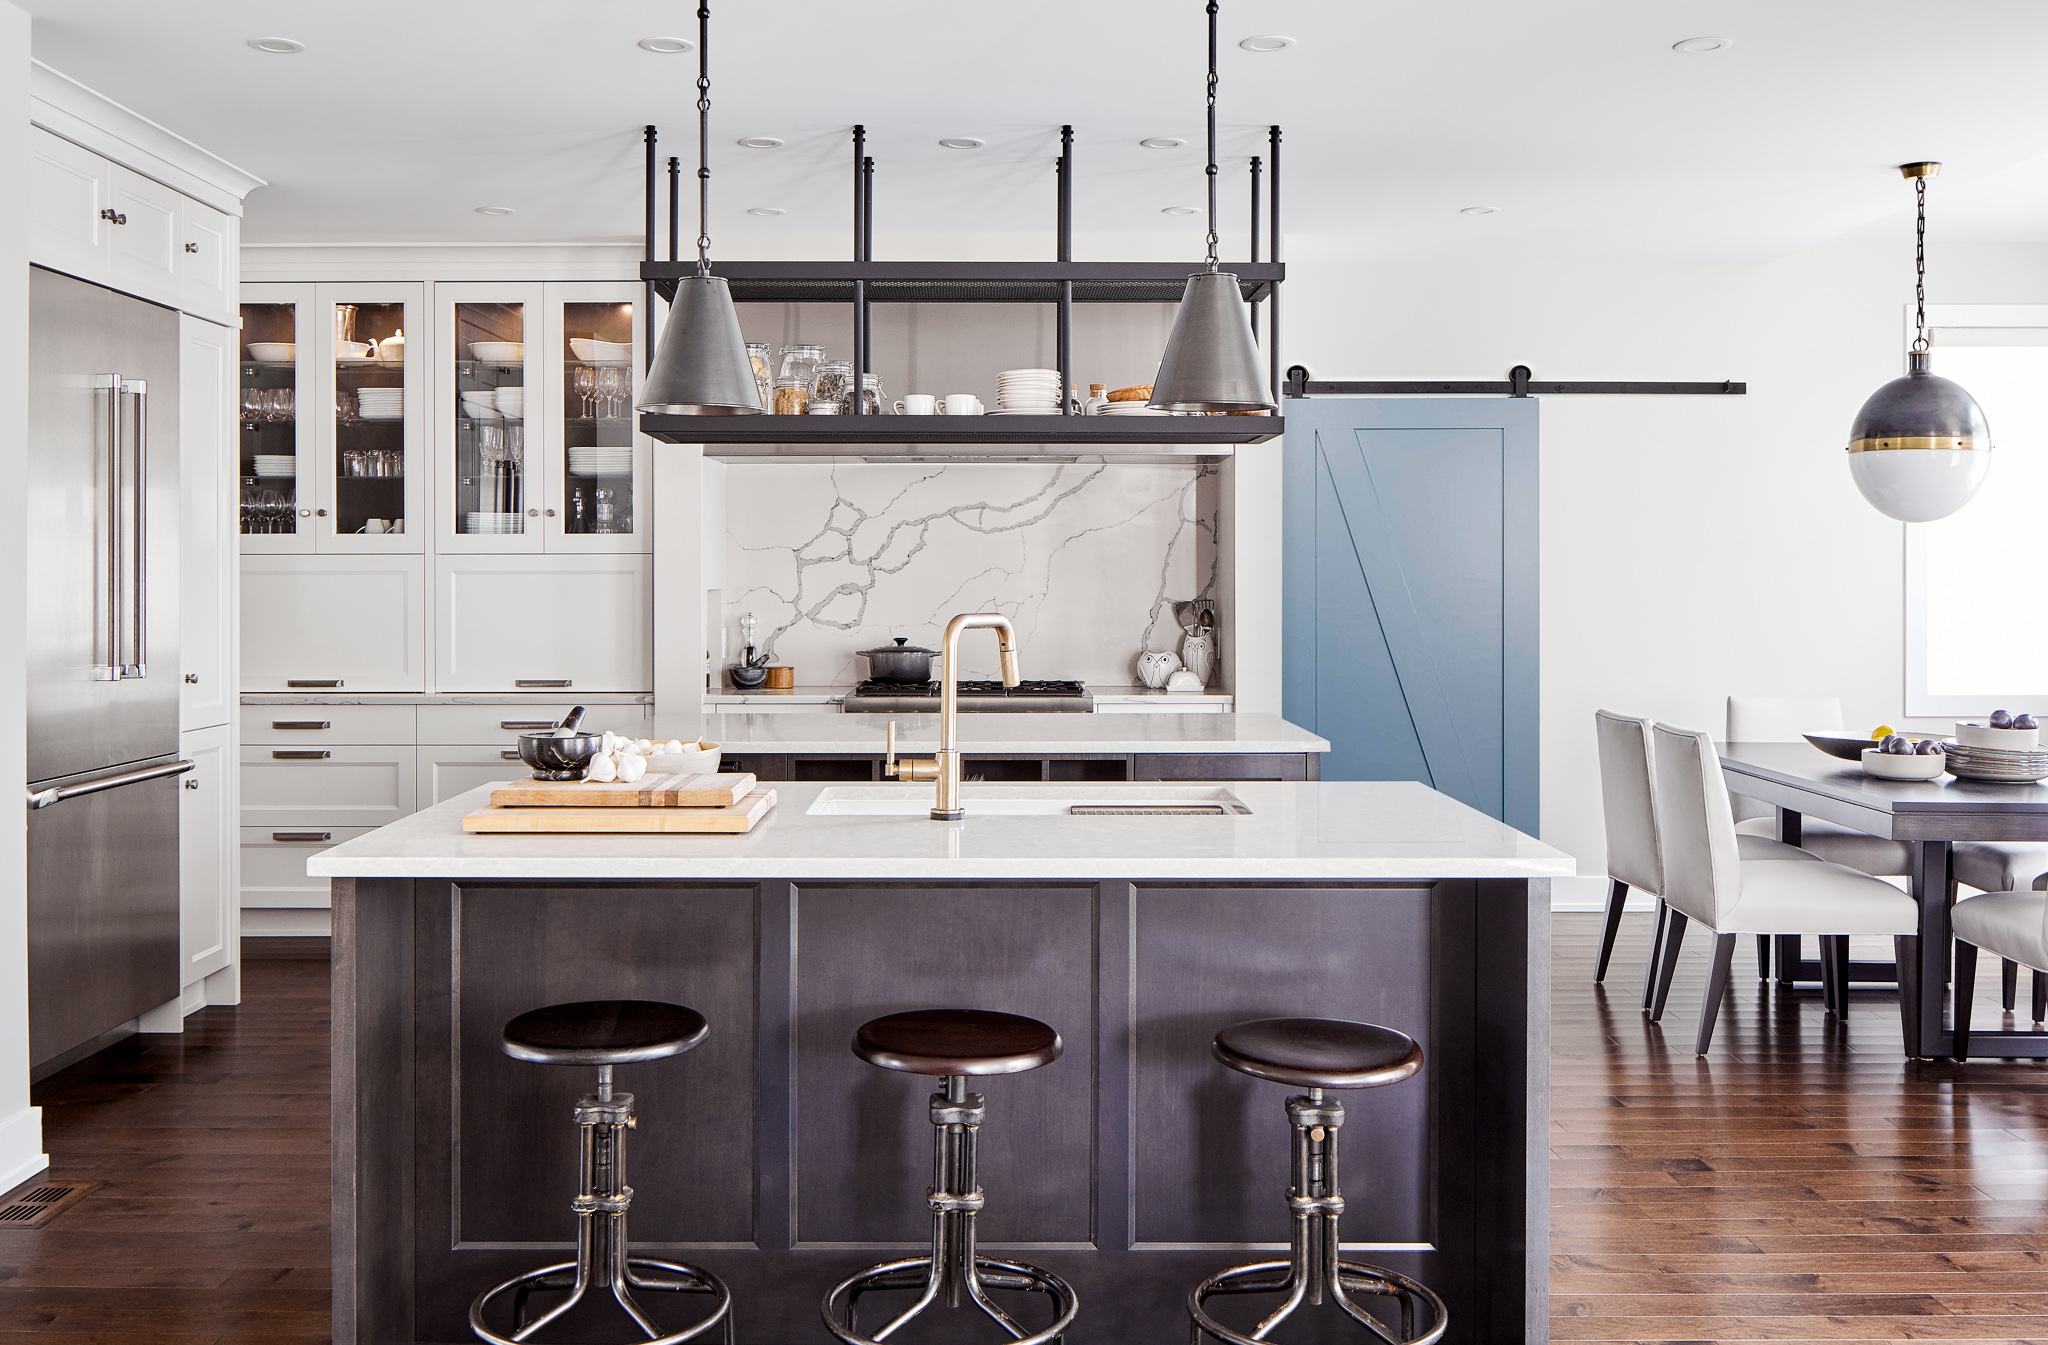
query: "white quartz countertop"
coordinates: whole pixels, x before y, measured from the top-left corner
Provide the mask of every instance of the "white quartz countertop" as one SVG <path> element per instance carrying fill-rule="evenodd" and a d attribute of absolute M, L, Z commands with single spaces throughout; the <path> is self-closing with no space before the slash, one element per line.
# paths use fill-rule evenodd
<path fill-rule="evenodd" d="M 248 692 L 240 695 L 240 703 L 246 706 L 349 705 L 401 706 L 414 705 L 516 705 L 579 703 L 592 707 L 643 704 L 650 703 L 654 698 L 648 693 L 591 693 L 579 695 L 569 690 L 551 690 L 546 692 L 490 693 L 358 693 L 341 690 L 283 692 Z"/>
<path fill-rule="evenodd" d="M 1151 753 L 1321 753 L 1330 750 L 1330 742 L 1273 714 L 1119 715 L 999 712 L 959 716 L 960 747 L 969 753 L 1029 755 Z M 639 732 L 650 739 L 693 738 L 716 743 L 727 752 L 883 754 L 888 721 L 896 721 L 899 752 L 930 752 L 938 745 L 938 716 L 792 712 L 781 714 L 715 714 L 696 721 L 671 723 L 658 714 Z"/>
<path fill-rule="evenodd" d="M 976 816 L 976 800 L 1108 795 L 1138 798 L 1153 791 L 1148 786 L 968 785 L 962 791 L 968 816 L 960 822 L 936 822 L 925 816 L 809 815 L 821 792 L 851 787 L 807 782 L 774 784 L 779 805 L 746 835 L 641 835 L 475 836 L 461 832 L 462 816 L 488 803 L 488 785 L 311 856 L 307 871 L 314 877 L 398 877 L 500 879 L 1028 879 L 1342 880 L 1560 877 L 1575 873 L 1573 858 L 1416 782 L 1233 782 L 1224 787 L 1251 811 L 1237 816 Z M 908 802 L 928 803 L 930 785 L 851 786 L 863 799 L 898 794 Z"/>

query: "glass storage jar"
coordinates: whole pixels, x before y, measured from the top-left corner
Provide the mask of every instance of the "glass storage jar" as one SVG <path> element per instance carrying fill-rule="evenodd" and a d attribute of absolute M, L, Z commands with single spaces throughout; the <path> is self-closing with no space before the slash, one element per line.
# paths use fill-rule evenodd
<path fill-rule="evenodd" d="M 781 347 L 776 381 L 778 390 L 793 379 L 808 391 L 814 387 L 819 368 L 826 358 L 824 346 L 811 344 L 792 344 Z"/>
<path fill-rule="evenodd" d="M 774 394 L 772 413 L 778 415 L 799 415 L 806 414 L 811 391 L 804 380 L 795 378 L 778 379 Z"/>
<path fill-rule="evenodd" d="M 861 415 L 882 415 L 884 405 L 882 387 L 879 375 L 868 373 L 861 376 Z"/>
<path fill-rule="evenodd" d="M 822 401 L 843 402 L 852 384 L 853 365 L 848 361 L 829 361 L 819 365 L 812 389 L 813 403 Z"/>
<path fill-rule="evenodd" d="M 762 407 L 768 407 L 773 403 L 773 380 L 770 373 L 770 348 L 768 343 L 750 343 L 746 345 Z"/>

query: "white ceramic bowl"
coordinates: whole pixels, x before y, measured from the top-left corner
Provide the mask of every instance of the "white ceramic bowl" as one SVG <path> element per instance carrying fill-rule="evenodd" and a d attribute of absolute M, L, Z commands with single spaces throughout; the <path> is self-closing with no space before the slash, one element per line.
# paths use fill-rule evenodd
<path fill-rule="evenodd" d="M 1965 746 L 2008 751 L 2030 751 L 2038 749 L 2040 741 L 2040 729 L 1998 729 L 1976 724 L 1958 722 L 1955 727 L 1955 740 Z"/>
<path fill-rule="evenodd" d="M 1864 773 L 1877 778 L 1912 781 L 1926 781 L 1936 779 L 1947 771 L 1947 759 L 1943 754 L 1913 755 L 1886 754 L 1874 748 L 1862 751 L 1861 762 Z"/>
<path fill-rule="evenodd" d="M 631 344 L 600 341 L 589 338 L 571 338 L 569 343 L 576 358 L 588 362 L 624 362 L 631 359 Z"/>
<path fill-rule="evenodd" d="M 722 753 L 719 744 L 701 743 L 701 751 L 678 754 L 656 753 L 647 758 L 649 773 L 717 774 L 720 768 Z"/>
<path fill-rule="evenodd" d="M 476 341 L 471 343 L 471 351 L 474 359 L 489 363 L 518 363 L 523 361 L 523 342 Z"/>
<path fill-rule="evenodd" d="M 295 361 L 295 343 L 280 342 L 249 343 L 247 348 L 251 359 L 258 362 L 275 363 L 290 363 Z"/>

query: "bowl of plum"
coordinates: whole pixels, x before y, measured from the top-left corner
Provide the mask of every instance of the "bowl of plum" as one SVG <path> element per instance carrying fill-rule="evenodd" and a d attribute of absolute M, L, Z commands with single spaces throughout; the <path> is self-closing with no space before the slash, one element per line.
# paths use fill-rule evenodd
<path fill-rule="evenodd" d="M 1883 779 L 1913 781 L 1930 781 L 1947 772 L 1948 766 L 1942 743 L 1932 739 L 1914 741 L 1893 733 L 1883 739 L 1878 745 L 1864 750 L 1860 757 L 1862 769 L 1870 776 Z"/>
<path fill-rule="evenodd" d="M 2001 709 L 1993 711 L 1984 722 L 1958 722 L 1955 727 L 1956 742 L 1967 747 L 2004 751 L 2032 751 L 2038 749 L 2040 740 L 2039 727 L 2034 716 L 2026 713 L 2014 715 Z"/>

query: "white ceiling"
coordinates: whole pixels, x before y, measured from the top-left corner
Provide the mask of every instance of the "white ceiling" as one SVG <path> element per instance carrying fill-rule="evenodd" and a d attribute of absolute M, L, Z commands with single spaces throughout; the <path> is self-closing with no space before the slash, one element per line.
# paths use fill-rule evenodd
<path fill-rule="evenodd" d="M 2048 240 L 2048 157 L 2041 154 L 2039 79 L 2048 50 L 2048 7 L 2039 0 L 1465 0 L 1399 5 L 1337 0 L 1224 0 L 1222 85 L 1226 253 L 1243 254 L 1245 156 L 1260 151 L 1267 122 L 1285 126 L 1285 217 L 1292 256 L 1748 259 L 1776 257 L 1840 236 L 1909 237 L 1911 193 L 1892 165 L 1923 157 L 1948 164 L 1932 191 L 1935 239 Z M 643 35 L 696 35 L 693 5 L 632 0 L 324 0 L 13 0 L 32 13 L 37 57 L 270 181 L 248 200 L 248 242 L 629 241 L 640 235 L 641 123 L 660 123 L 664 148 L 694 165 L 694 55 L 654 56 L 633 46 Z M 1076 126 L 1079 255 L 1200 252 L 1201 220 L 1162 216 L 1162 206 L 1201 204 L 1202 0 L 1023 0 L 979 6 L 930 0 L 722 2 L 713 22 L 713 234 L 727 255 L 773 255 L 778 236 L 836 235 L 849 219 L 847 127 L 864 121 L 877 167 L 878 255 L 895 235 L 1039 235 L 1050 256 L 1057 126 Z M 1297 37 L 1291 51 L 1254 56 L 1234 44 L 1265 32 Z M 1725 52 L 1678 55 L 1671 44 L 1704 33 L 1735 39 Z M 304 41 L 303 54 L 266 56 L 243 44 L 265 34 Z M 980 151 L 939 149 L 943 135 L 985 137 Z M 745 134 L 785 137 L 780 150 L 738 149 Z M 1187 136 L 1180 151 L 1142 150 L 1139 138 Z M 498 203 L 518 213 L 491 220 L 473 208 Z M 744 214 L 753 205 L 787 210 L 771 221 Z M 1473 203 L 1502 207 L 1490 217 L 1460 215 Z"/>

